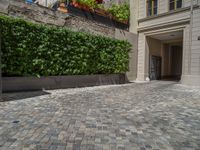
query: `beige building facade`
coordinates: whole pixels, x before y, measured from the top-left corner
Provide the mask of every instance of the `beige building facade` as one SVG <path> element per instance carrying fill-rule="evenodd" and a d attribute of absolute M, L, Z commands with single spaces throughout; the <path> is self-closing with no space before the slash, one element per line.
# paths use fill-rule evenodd
<path fill-rule="evenodd" d="M 137 68 L 137 76 L 136 81 L 140 82 L 141 81 L 158 80 L 162 79 L 171 80 L 180 80 L 182 84 L 193 85 L 200 86 L 200 0 L 135 0 L 131 0 L 130 3 L 131 11 L 130 28 L 130 32 L 134 33 L 138 35 Z"/>

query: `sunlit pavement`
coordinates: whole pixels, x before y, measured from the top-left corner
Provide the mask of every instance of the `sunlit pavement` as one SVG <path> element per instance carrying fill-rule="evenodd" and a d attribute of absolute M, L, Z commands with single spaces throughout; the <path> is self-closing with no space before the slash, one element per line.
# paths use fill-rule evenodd
<path fill-rule="evenodd" d="M 181 85 L 175 82 L 163 81 L 157 81 L 148 83 L 107 86 L 73 89 L 17 93 L 4 94 L 4 98 L 8 101 L 0 102 L 0 150 L 16 150 L 20 149 L 27 150 L 33 149 L 44 150 L 104 150 L 158 150 L 189 150 L 200 150 L 200 88 L 189 87 Z"/>

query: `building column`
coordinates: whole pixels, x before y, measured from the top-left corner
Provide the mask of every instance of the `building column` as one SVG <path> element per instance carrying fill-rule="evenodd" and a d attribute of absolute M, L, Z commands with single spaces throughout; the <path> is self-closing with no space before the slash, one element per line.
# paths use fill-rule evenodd
<path fill-rule="evenodd" d="M 183 33 L 183 54 L 182 69 L 182 76 L 190 74 L 189 68 L 190 68 L 189 62 L 190 60 L 189 61 L 190 57 L 189 59 L 190 55 L 189 57 L 190 43 L 190 37 L 189 33 L 190 31 L 190 27 L 191 26 L 187 25 L 184 30 Z"/>
<path fill-rule="evenodd" d="M 200 86 L 200 46 L 200 40 L 198 40 L 198 36 L 200 36 L 200 14 L 200 9 L 195 9 L 197 10 L 194 10 L 193 20 L 192 27 L 192 32 L 189 24 L 184 30 L 183 50 L 183 69 L 181 81 L 182 84 L 197 86 Z M 193 34 L 190 34 L 191 33 Z"/>
<path fill-rule="evenodd" d="M 131 0 L 129 1 L 130 5 L 130 23 L 129 30 L 131 33 L 138 34 L 137 30 L 138 26 L 138 11 L 139 1 L 137 0 Z"/>
<path fill-rule="evenodd" d="M 145 45 L 147 44 L 146 39 L 146 35 L 145 37 L 144 33 L 139 33 L 138 42 L 138 57 L 137 72 L 137 77 L 136 81 L 146 81 L 146 78 L 149 78 L 148 68 L 150 67 L 148 67 L 149 63 L 149 53 L 146 49 L 147 46 Z"/>

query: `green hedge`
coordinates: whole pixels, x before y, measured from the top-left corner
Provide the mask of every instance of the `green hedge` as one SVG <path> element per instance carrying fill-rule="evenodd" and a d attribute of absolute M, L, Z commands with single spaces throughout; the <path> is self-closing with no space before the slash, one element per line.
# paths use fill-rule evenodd
<path fill-rule="evenodd" d="M 95 36 L 87 33 L 81 32 L 77 32 L 71 31 L 65 28 L 30 23 L 25 21 L 21 19 L 16 19 L 5 16 L 0 16 L 0 26 L 2 38 L 2 65 L 3 76 L 40 76 L 63 75 L 109 74 L 116 73 L 122 73 L 128 71 L 128 64 L 129 60 L 128 53 L 130 49 L 131 45 L 127 42 L 104 37 L 100 36 Z"/>

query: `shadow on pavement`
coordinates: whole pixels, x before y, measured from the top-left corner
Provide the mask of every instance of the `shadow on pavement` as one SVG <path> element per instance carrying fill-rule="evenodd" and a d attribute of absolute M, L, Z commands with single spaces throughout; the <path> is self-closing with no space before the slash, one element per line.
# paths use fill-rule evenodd
<path fill-rule="evenodd" d="M 39 96 L 46 95 L 50 94 L 50 93 L 43 91 L 29 91 L 27 92 L 21 92 L 7 93 L 3 93 L 2 96 L 2 101 L 12 101 L 19 100 L 23 99 L 36 97 Z"/>

